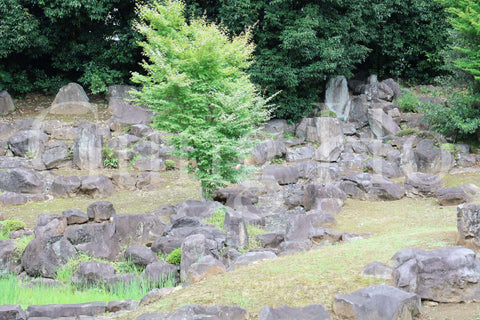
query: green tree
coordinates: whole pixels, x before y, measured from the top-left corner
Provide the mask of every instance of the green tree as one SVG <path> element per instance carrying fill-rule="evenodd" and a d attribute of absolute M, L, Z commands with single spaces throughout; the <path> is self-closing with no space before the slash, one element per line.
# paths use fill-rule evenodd
<path fill-rule="evenodd" d="M 254 47 L 251 43 L 251 36 L 249 32 L 230 38 L 224 29 L 203 19 L 192 18 L 189 22 L 184 17 L 184 2 L 167 0 L 162 3 L 157 2 L 139 8 L 139 17 L 141 22 L 136 25 L 138 32 L 145 37 L 145 41 L 140 42 L 144 55 L 149 59 L 141 64 L 147 74 L 133 73 L 132 81 L 144 87 L 136 95 L 138 103 L 144 103 L 156 112 L 154 119 L 155 126 L 172 134 L 171 141 L 178 155 L 194 163 L 189 168 L 196 176 L 206 194 L 230 182 L 236 182 L 245 174 L 245 167 L 238 166 L 239 162 L 248 152 L 249 138 L 255 131 L 255 127 L 268 119 L 269 114 L 265 106 L 266 101 L 260 96 L 245 70 L 250 66 Z"/>

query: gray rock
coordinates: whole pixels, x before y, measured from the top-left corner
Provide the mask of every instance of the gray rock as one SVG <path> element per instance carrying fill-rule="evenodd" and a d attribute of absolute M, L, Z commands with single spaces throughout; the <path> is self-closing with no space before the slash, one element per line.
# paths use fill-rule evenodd
<path fill-rule="evenodd" d="M 368 109 L 368 121 L 371 129 L 373 133 L 377 139 L 382 139 L 390 135 L 395 135 L 399 130 L 400 132 L 400 127 L 396 124 L 394 120 L 381 109 Z"/>
<path fill-rule="evenodd" d="M 267 233 L 265 234 L 257 235 L 256 239 L 261 243 L 262 247 L 267 248 L 277 248 L 284 240 L 284 234 L 282 233 Z"/>
<path fill-rule="evenodd" d="M 452 247 L 428 251 L 417 249 L 405 249 L 396 253 L 393 258 L 394 264 L 394 276 L 395 286 L 400 289 L 417 294 L 423 299 L 441 302 L 460 302 L 477 301 L 480 297 L 480 261 L 473 250 L 461 247 Z"/>
<path fill-rule="evenodd" d="M 467 153 L 459 153 L 457 156 L 456 162 L 458 167 L 471 167 L 476 165 L 477 164 L 477 160 L 475 156 L 475 155 Z"/>
<path fill-rule="evenodd" d="M 0 115 L 4 115 L 9 113 L 15 109 L 15 106 L 12 98 L 8 92 L 4 90 L 5 91 L 0 91 Z"/>
<path fill-rule="evenodd" d="M 359 123 L 359 126 L 364 126 L 368 124 L 368 115 L 367 117 L 369 106 L 370 108 L 370 103 L 367 97 L 364 93 L 360 95 L 352 97 L 351 104 L 351 108 L 348 120 Z"/>
<path fill-rule="evenodd" d="M 26 204 L 28 201 L 28 197 L 22 194 L 6 191 L 7 192 L 3 192 L 0 196 L 0 203 L 4 206 L 10 206 Z"/>
<path fill-rule="evenodd" d="M 20 305 L 0 305 L 0 320 L 26 320 L 27 318 L 25 311 L 23 311 Z"/>
<path fill-rule="evenodd" d="M 50 108 L 50 113 L 54 114 L 69 115 L 81 115 L 96 111 L 94 107 L 89 103 L 89 99 L 84 90 L 79 84 L 75 83 L 69 83 L 69 84 L 61 88 L 57 94 Z"/>
<path fill-rule="evenodd" d="M 284 241 L 305 241 L 309 240 L 314 228 L 310 219 L 307 215 L 303 214 L 299 214 L 292 217 L 287 224 L 286 231 L 284 237 Z"/>
<path fill-rule="evenodd" d="M 371 276 L 377 278 L 390 280 L 393 276 L 393 268 L 385 264 L 378 261 L 374 261 L 366 265 L 362 271 L 362 275 L 364 275 Z"/>
<path fill-rule="evenodd" d="M 293 184 L 297 182 L 299 178 L 299 174 L 297 169 L 294 167 L 289 167 L 274 165 L 268 165 L 263 171 L 263 175 L 266 176 L 273 176 L 278 183 L 278 184 L 282 185 Z"/>
<path fill-rule="evenodd" d="M 480 248 L 480 205 L 475 204 L 471 203 L 465 203 L 467 204 L 462 204 L 457 207 L 457 228 L 458 232 L 457 239 L 457 244 L 464 245 L 473 249 L 477 249 Z"/>
<path fill-rule="evenodd" d="M 288 124 L 286 120 L 282 119 L 272 119 L 267 122 L 261 129 L 262 132 L 270 134 L 273 138 L 281 138 L 286 134 L 293 134 L 294 130 L 294 126 L 290 124 Z"/>
<path fill-rule="evenodd" d="M 212 201 L 187 200 L 176 205 L 176 212 L 178 217 L 184 216 L 189 217 L 203 218 L 207 218 L 211 217 L 213 213 L 221 208 L 222 206 L 220 203 Z"/>
<path fill-rule="evenodd" d="M 355 199 L 370 200 L 374 201 L 379 200 L 385 200 L 389 201 L 394 200 L 399 200 L 404 196 L 405 192 L 402 187 L 391 180 L 383 176 L 376 174 L 361 173 L 357 174 L 352 174 L 344 177 L 340 185 L 340 187 L 346 194 Z"/>
<path fill-rule="evenodd" d="M 77 209 L 70 209 L 62 212 L 62 215 L 66 217 L 67 221 L 67 225 L 79 224 L 83 224 L 88 222 L 88 215 Z"/>
<path fill-rule="evenodd" d="M 136 319 L 139 320 L 174 320 L 197 319 L 233 320 L 245 320 L 249 319 L 248 311 L 238 306 L 211 306 L 191 305 L 187 305 L 172 313 L 166 315 L 162 314 L 142 315 Z"/>
<path fill-rule="evenodd" d="M 285 156 L 287 151 L 285 144 L 283 142 L 274 140 L 270 140 L 259 144 L 253 149 L 252 153 L 253 159 L 257 165 L 262 165 L 271 160 L 277 158 L 281 158 Z"/>
<path fill-rule="evenodd" d="M 0 239 L 0 276 L 9 273 L 13 273 L 14 269 L 18 264 L 15 260 L 15 252 L 16 248 L 15 244 L 15 240 L 11 239 Z M 1 320 L 1 315 L 0 318 Z"/>
<path fill-rule="evenodd" d="M 341 212 L 341 205 L 342 201 L 337 200 L 339 199 L 331 198 L 317 198 L 315 202 L 314 209 L 326 214 L 335 215 Z"/>
<path fill-rule="evenodd" d="M 336 113 L 337 117 L 344 119 L 348 116 L 349 112 L 349 94 L 348 90 L 347 81 L 344 76 L 337 76 L 337 77 L 329 79 L 326 86 L 325 97 L 325 104 L 327 108 Z"/>
<path fill-rule="evenodd" d="M 138 89 L 136 87 L 128 85 L 112 85 L 107 88 L 107 94 L 106 98 L 110 101 L 112 99 L 122 99 L 129 100 L 133 98 L 130 93 L 130 91 Z"/>
<path fill-rule="evenodd" d="M 108 263 L 93 261 L 89 262 L 81 262 L 73 275 L 70 280 L 76 286 L 82 288 L 97 286 L 102 283 L 108 278 L 114 275 L 115 271 L 112 265 Z"/>
<path fill-rule="evenodd" d="M 371 159 L 369 159 L 366 164 L 366 168 L 374 173 L 382 175 L 388 178 L 398 177 L 402 175 L 402 173 L 400 169 L 396 163 L 390 162 L 383 159 L 375 158 Z"/>
<path fill-rule="evenodd" d="M 470 197 L 466 194 L 464 190 L 460 188 L 444 188 L 446 189 L 441 189 L 437 191 L 437 199 L 439 204 L 443 206 L 459 205 L 460 204 L 470 201 Z"/>
<path fill-rule="evenodd" d="M 45 146 L 45 151 L 41 157 L 44 164 L 47 169 L 51 169 L 58 168 L 64 166 L 69 159 L 69 152 L 67 146 L 64 142 L 58 141 L 48 142 Z"/>
<path fill-rule="evenodd" d="M 39 214 L 37 224 L 34 229 L 34 233 L 35 237 L 48 236 L 63 235 L 67 226 L 67 220 L 65 216 L 48 214 Z"/>
<path fill-rule="evenodd" d="M 89 219 L 94 221 L 95 222 L 101 222 L 110 220 L 110 219 L 116 215 L 116 212 L 113 206 L 113 204 L 107 201 L 98 201 L 91 204 L 87 207 L 87 215 Z"/>
<path fill-rule="evenodd" d="M 149 214 L 128 214 L 124 215 L 115 215 L 114 219 L 115 227 L 115 234 L 121 245 L 149 245 L 163 233 L 165 225 L 161 217 L 156 216 Z"/>
<path fill-rule="evenodd" d="M 407 192 L 411 194 L 416 195 L 431 197 L 435 196 L 438 190 L 440 190 L 444 186 L 443 180 L 439 176 L 431 174 L 427 174 L 419 172 L 415 172 L 407 175 L 405 182 L 405 188 Z"/>
<path fill-rule="evenodd" d="M 76 249 L 81 252 L 84 252 L 92 256 L 105 259 L 112 260 L 117 257 L 120 251 L 120 244 L 115 234 L 115 225 L 111 223 L 97 223 L 93 224 L 73 225 L 66 228 L 65 236 Z"/>
<path fill-rule="evenodd" d="M 106 310 L 106 306 L 105 302 L 89 302 L 91 303 L 71 304 L 61 304 L 39 305 L 30 305 L 26 310 L 29 319 L 36 317 L 41 318 L 39 317 L 52 318 L 70 317 L 91 316 L 95 316 L 103 314 Z"/>
<path fill-rule="evenodd" d="M 146 305 L 158 300 L 167 296 L 178 289 L 179 288 L 166 287 L 164 288 L 158 289 L 154 289 L 150 291 L 141 299 L 140 304 L 141 306 Z M 140 317 L 136 319 L 148 319 L 157 320 L 158 318 L 159 317 L 151 318 L 147 318 L 140 316 Z M 163 313 L 162 316 L 164 315 Z"/>
<path fill-rule="evenodd" d="M 147 265 L 143 275 L 146 277 L 153 287 L 163 287 L 166 282 L 176 283 L 178 280 L 178 275 L 177 266 L 168 263 L 163 261 L 157 261 Z"/>
<path fill-rule="evenodd" d="M 375 319 L 410 320 L 415 319 L 417 315 L 421 313 L 421 301 L 419 296 L 415 294 L 405 292 L 394 287 L 383 285 L 377 285 L 358 290 L 349 294 L 336 295 L 333 307 L 333 311 L 339 318 L 346 319 L 371 320 Z"/>
<path fill-rule="evenodd" d="M 133 124 L 148 124 L 152 122 L 151 115 L 148 111 L 141 107 L 133 104 L 126 101 L 121 98 L 114 98 L 112 97 L 109 101 L 108 107 L 112 114 L 112 121 L 121 123 L 122 124 L 132 125 Z"/>
<path fill-rule="evenodd" d="M 316 149 L 314 154 L 313 159 L 322 162 L 337 162 L 344 148 L 343 141 L 339 139 L 331 139 L 325 141 Z"/>
<path fill-rule="evenodd" d="M 186 238 L 182 244 L 181 249 L 181 258 L 180 273 L 180 277 L 182 281 L 186 281 L 188 277 L 188 273 L 190 266 L 198 261 L 203 257 L 207 255 L 211 255 L 212 253 L 210 249 L 217 246 L 212 244 L 212 240 L 208 240 L 203 234 L 194 234 Z"/>
<path fill-rule="evenodd" d="M 117 188 L 122 189 L 129 190 L 133 191 L 136 190 L 137 176 L 135 173 L 118 173 L 120 174 L 115 174 L 111 176 L 112 182 Z"/>
<path fill-rule="evenodd" d="M 399 85 L 396 81 L 391 78 L 389 78 L 380 82 L 386 85 L 392 90 L 393 94 L 392 99 L 394 99 L 399 98 L 401 94 L 401 90 Z"/>
<path fill-rule="evenodd" d="M 302 204 L 306 211 L 312 210 L 317 208 L 320 209 L 318 203 L 319 199 L 335 199 L 341 207 L 347 198 L 347 194 L 342 190 L 335 185 L 327 183 L 328 184 L 310 184 L 306 186 L 304 194 L 302 200 Z"/>
<path fill-rule="evenodd" d="M 414 152 L 416 162 L 418 171 L 425 173 L 436 174 L 442 172 L 447 172 L 454 166 L 455 162 L 454 158 L 449 151 L 440 149 L 433 148 L 433 143 L 425 145 L 426 144 L 419 143 L 416 148 Z"/>
<path fill-rule="evenodd" d="M 248 252 L 238 257 L 229 268 L 229 270 L 235 270 L 236 268 L 260 261 L 268 259 L 272 259 L 277 257 L 277 255 L 271 251 L 256 251 L 254 252 Z"/>
<path fill-rule="evenodd" d="M 339 120 L 335 118 L 329 117 L 316 117 L 314 118 L 304 118 L 300 124 L 297 129 L 297 133 L 301 136 L 305 136 L 307 141 L 322 143 L 333 141 L 339 141 L 343 142 L 343 135 L 342 126 Z"/>
<path fill-rule="evenodd" d="M 154 129 L 149 126 L 145 124 L 135 124 L 130 127 L 129 133 L 136 136 L 140 138 L 146 137 L 155 131 L 154 130 Z"/>
<path fill-rule="evenodd" d="M 316 149 L 311 146 L 304 146 L 306 147 L 302 147 L 291 149 L 287 149 L 286 160 L 289 162 L 296 162 L 308 160 L 311 160 L 314 154 L 315 150 Z"/>
<path fill-rule="evenodd" d="M 156 171 L 154 172 L 162 171 L 166 169 L 166 167 L 165 163 L 163 159 L 157 158 L 140 157 L 136 159 L 133 165 L 134 169 L 141 172 L 148 171 Z"/>
<path fill-rule="evenodd" d="M 75 176 L 66 177 L 60 176 L 55 177 L 49 190 L 51 194 L 55 196 L 62 197 L 72 197 L 76 196 L 80 189 L 81 181 L 79 177 Z"/>
<path fill-rule="evenodd" d="M 35 194 L 42 193 L 44 190 L 45 184 L 40 176 L 33 171 L 29 169 L 18 168 L 14 168 L 3 171 L 0 171 L 0 189 L 5 191 L 9 191 L 18 193 Z"/>
<path fill-rule="evenodd" d="M 220 261 L 214 258 L 213 256 L 208 255 L 202 257 L 199 261 L 191 265 L 188 270 L 187 275 L 187 284 L 194 284 L 206 278 L 220 274 L 226 273 L 226 268 L 224 264 Z"/>
<path fill-rule="evenodd" d="M 81 169 L 91 170 L 101 168 L 103 168 L 103 161 L 102 157 L 103 145 L 103 137 L 97 134 L 96 129 L 96 125 L 92 124 L 86 124 L 81 127 L 78 135 L 74 143 L 73 148 L 73 161 L 75 165 Z"/>
<path fill-rule="evenodd" d="M 157 258 L 156 254 L 149 248 L 142 246 L 137 245 L 133 245 L 125 250 L 124 257 L 127 261 L 130 261 L 135 264 L 142 266 L 146 266 L 151 263 L 156 262 Z"/>
<path fill-rule="evenodd" d="M 182 238 L 177 237 L 169 235 L 165 236 L 162 236 L 157 238 L 153 243 L 151 247 L 151 250 L 156 253 L 160 252 L 165 255 L 167 255 L 174 250 L 181 247 L 182 244 L 184 239 Z"/>
<path fill-rule="evenodd" d="M 282 305 L 276 308 L 266 306 L 261 309 L 258 320 L 289 320 L 293 319 L 312 320 L 332 320 L 326 309 L 324 305 L 320 304 L 314 304 L 299 308 L 295 308 Z"/>
<path fill-rule="evenodd" d="M 59 267 L 67 262 L 69 258 L 76 254 L 76 250 L 64 236 L 60 235 L 55 235 L 57 236 L 35 238 L 26 246 L 25 251 L 22 257 L 21 262 L 22 266 L 28 275 L 34 277 L 42 276 L 48 278 L 53 278 L 58 267 Z"/>
<path fill-rule="evenodd" d="M 166 182 L 158 172 L 140 172 L 137 176 L 136 187 L 137 189 L 142 190 L 150 191 L 155 189 L 164 184 Z"/>
<path fill-rule="evenodd" d="M 124 300 L 118 301 L 109 301 L 106 308 L 106 311 L 112 313 L 122 311 L 128 311 L 133 310 L 137 308 L 139 304 L 139 302 L 134 300 L 128 299 Z"/>
<path fill-rule="evenodd" d="M 48 139 L 48 137 L 43 131 L 39 130 L 23 130 L 16 133 L 8 139 L 9 148 L 15 156 L 33 158 L 39 155 L 43 152 L 44 145 Z"/>
<path fill-rule="evenodd" d="M 247 248 L 249 243 L 248 234 L 246 224 L 241 214 L 236 211 L 232 209 L 228 209 L 225 214 L 224 226 L 227 236 L 226 241 L 226 245 L 236 248 Z"/>
<path fill-rule="evenodd" d="M 94 175 L 90 176 L 85 176 L 81 177 L 81 185 L 79 191 L 84 194 L 89 196 L 95 199 L 96 198 L 107 197 L 113 195 L 114 191 L 113 183 L 111 181 L 108 177 L 101 175 Z"/>

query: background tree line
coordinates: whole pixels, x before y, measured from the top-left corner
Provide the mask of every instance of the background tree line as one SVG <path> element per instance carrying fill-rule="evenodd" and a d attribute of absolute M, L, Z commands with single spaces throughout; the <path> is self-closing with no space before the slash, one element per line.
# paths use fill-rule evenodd
<path fill-rule="evenodd" d="M 239 34 L 251 26 L 255 44 L 254 61 L 249 70 L 250 77 L 268 96 L 281 90 L 273 102 L 277 105 L 276 117 L 296 119 L 304 115 L 321 96 L 327 78 L 340 74 L 350 77 L 361 71 L 378 74 L 381 78 L 394 77 L 413 82 L 428 82 L 445 73 L 444 49 L 455 40 L 469 39 L 468 35 L 451 37 L 449 16 L 459 16 L 451 7 L 462 11 L 476 2 L 471 0 L 438 2 L 429 0 L 197 0 L 185 0 L 185 16 L 205 14 L 208 20 L 222 23 L 232 35 Z M 137 71 L 142 57 L 140 48 L 137 43 L 142 37 L 131 28 L 136 18 L 136 5 L 150 1 L 120 0 L 3 0 L 0 5 L 0 90 L 5 89 L 15 94 L 37 91 L 54 92 L 68 81 L 77 81 L 94 93 L 104 92 L 109 84 L 128 83 L 132 71 Z M 456 66 L 470 71 L 459 61 Z M 457 51 L 462 58 L 469 53 Z"/>

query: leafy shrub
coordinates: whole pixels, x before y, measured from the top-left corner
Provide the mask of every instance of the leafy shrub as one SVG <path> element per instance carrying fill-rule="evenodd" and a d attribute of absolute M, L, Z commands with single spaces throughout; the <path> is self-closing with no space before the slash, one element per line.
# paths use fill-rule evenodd
<path fill-rule="evenodd" d="M 422 103 L 414 94 L 409 91 L 403 91 L 403 92 L 400 98 L 396 99 L 396 103 L 402 111 L 407 112 L 417 112 L 419 108 L 419 107 Z"/>
<path fill-rule="evenodd" d="M 174 170 L 175 168 L 175 161 L 170 159 L 169 159 L 165 160 L 166 171 L 167 170 Z"/>
<path fill-rule="evenodd" d="M 10 238 L 10 234 L 12 231 L 16 231 L 22 229 L 26 226 L 24 222 L 19 220 L 5 220 L 7 221 L 0 222 L 1 226 L 0 233 L 0 239 Z"/>
<path fill-rule="evenodd" d="M 443 134 L 456 140 L 461 139 L 467 139 L 471 136 L 480 133 L 480 94 L 470 93 L 472 92 L 464 93 L 460 92 L 453 95 L 446 103 L 426 106 L 422 106 L 421 110 L 424 114 L 426 121 L 432 126 L 434 130 Z"/>
<path fill-rule="evenodd" d="M 115 153 L 114 149 L 104 146 L 102 151 L 102 155 L 104 167 L 109 168 L 118 168 L 119 160 L 119 159 L 115 157 Z"/>
<path fill-rule="evenodd" d="M 167 263 L 179 265 L 181 261 L 181 248 L 177 248 L 169 253 L 165 260 Z"/>

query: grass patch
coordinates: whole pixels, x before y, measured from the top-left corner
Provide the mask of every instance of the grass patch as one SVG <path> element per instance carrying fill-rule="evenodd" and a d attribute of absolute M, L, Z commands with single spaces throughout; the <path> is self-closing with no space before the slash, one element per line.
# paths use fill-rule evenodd
<path fill-rule="evenodd" d="M 33 240 L 34 236 L 33 234 L 29 236 L 24 236 L 15 240 L 15 252 L 14 257 L 16 260 L 20 260 L 23 255 L 24 252 L 27 245 Z"/>
<path fill-rule="evenodd" d="M 401 137 L 409 135 L 419 135 L 420 133 L 421 132 L 417 129 L 413 128 L 407 128 L 399 131 L 395 134 L 397 137 Z"/>
<path fill-rule="evenodd" d="M 225 232 L 224 221 L 225 221 L 226 207 L 222 207 L 217 210 L 213 212 L 211 217 L 204 219 L 205 222 L 212 225 L 216 228 Z"/>
<path fill-rule="evenodd" d="M 0 239 L 10 239 L 10 236 L 11 232 L 19 230 L 25 228 L 26 224 L 22 221 L 18 220 L 12 220 L 14 219 L 10 220 L 7 220 L 0 222 Z"/>

